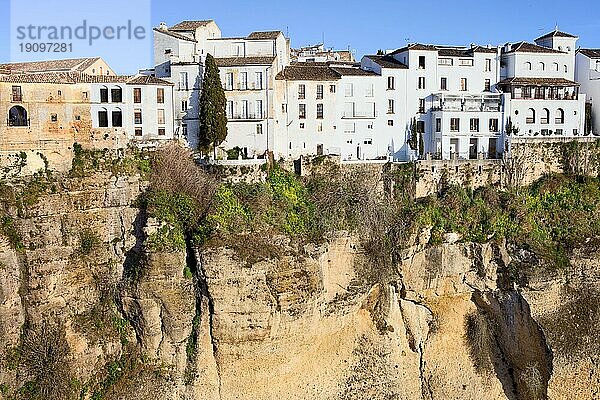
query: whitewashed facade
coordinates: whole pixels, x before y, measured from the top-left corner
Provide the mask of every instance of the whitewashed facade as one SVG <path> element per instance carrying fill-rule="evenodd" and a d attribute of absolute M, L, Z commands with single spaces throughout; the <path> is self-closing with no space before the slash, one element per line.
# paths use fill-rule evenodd
<path fill-rule="evenodd" d="M 591 117 L 589 132 L 595 135 L 600 135 L 600 49 L 578 49 L 576 55 L 575 80 L 581 85 L 580 89 L 586 96 L 587 107 L 590 107 Z"/>

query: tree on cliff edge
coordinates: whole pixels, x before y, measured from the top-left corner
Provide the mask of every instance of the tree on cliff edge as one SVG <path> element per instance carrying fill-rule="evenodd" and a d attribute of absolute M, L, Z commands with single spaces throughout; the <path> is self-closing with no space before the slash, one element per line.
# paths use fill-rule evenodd
<path fill-rule="evenodd" d="M 200 119 L 199 142 L 199 149 L 206 152 L 213 148 L 214 157 L 216 160 L 216 148 L 226 139 L 227 133 L 226 99 L 219 75 L 219 70 L 212 55 L 208 54 L 204 65 L 205 69 L 200 100 L 199 121 Z"/>

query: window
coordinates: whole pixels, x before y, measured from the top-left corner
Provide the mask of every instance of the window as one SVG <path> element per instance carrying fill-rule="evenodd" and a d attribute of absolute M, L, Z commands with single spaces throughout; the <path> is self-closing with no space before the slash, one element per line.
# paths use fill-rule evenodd
<path fill-rule="evenodd" d="M 440 90 L 447 90 L 447 78 L 443 77 L 440 82 Z"/>
<path fill-rule="evenodd" d="M 317 94 L 316 98 L 319 99 L 323 99 L 323 85 L 319 84 L 318 86 L 317 84 Z"/>
<path fill-rule="evenodd" d="M 365 139 L 363 143 L 366 145 L 371 145 L 372 143 L 372 139 L 368 138 L 369 139 Z"/>
<path fill-rule="evenodd" d="M 345 97 L 352 97 L 353 95 L 353 84 L 351 83 L 347 83 L 345 87 Z"/>
<path fill-rule="evenodd" d="M 543 124 L 549 124 L 550 116 L 550 112 L 548 109 L 544 108 L 542 111 L 540 119 L 540 123 Z"/>
<path fill-rule="evenodd" d="M 425 60 L 426 60 L 425 56 L 419 56 L 419 69 L 425 69 L 426 63 L 425 65 Z"/>
<path fill-rule="evenodd" d="M 133 91 L 134 103 L 138 104 L 141 103 L 141 88 L 134 88 Z"/>
<path fill-rule="evenodd" d="M 532 66 L 531 62 L 526 62 L 525 65 L 525 70 L 530 71 L 532 70 Z"/>
<path fill-rule="evenodd" d="M 158 135 L 161 136 L 165 136 L 166 134 L 166 129 L 164 128 L 158 128 Z"/>
<path fill-rule="evenodd" d="M 187 124 L 182 124 L 182 135 L 185 137 L 187 137 L 188 129 Z"/>
<path fill-rule="evenodd" d="M 389 125 L 387 126 L 394 126 L 394 121 L 392 120 L 388 120 L 387 124 Z"/>
<path fill-rule="evenodd" d="M 365 92 L 365 96 L 368 97 L 373 97 L 374 93 L 374 87 L 372 83 L 370 84 L 368 84 Z"/>
<path fill-rule="evenodd" d="M 545 71 L 545 63 L 541 62 L 539 64 L 539 70 L 541 71 Z"/>
<path fill-rule="evenodd" d="M 554 63 L 553 65 L 554 67 L 554 69 L 557 73 L 559 70 L 559 65 L 558 63 Z"/>
<path fill-rule="evenodd" d="M 121 103 L 122 101 L 122 89 L 120 88 L 114 88 L 116 89 L 111 89 L 111 99 L 112 103 Z"/>
<path fill-rule="evenodd" d="M 256 116 L 258 119 L 262 119 L 263 117 L 263 104 L 262 100 L 257 100 L 255 104 Z"/>
<path fill-rule="evenodd" d="M 164 104 L 164 88 L 157 88 L 157 103 L 160 104 Z"/>
<path fill-rule="evenodd" d="M 453 65 L 453 60 L 450 58 L 439 58 L 438 61 L 438 65 L 451 66 Z"/>
<path fill-rule="evenodd" d="M 225 90 L 233 90 L 234 79 L 233 74 L 232 72 L 227 72 L 226 75 Z"/>
<path fill-rule="evenodd" d="M 470 131 L 473 132 L 479 132 L 479 119 L 477 118 L 471 118 L 470 121 Z"/>
<path fill-rule="evenodd" d="M 21 86 L 12 86 L 12 102 L 22 102 L 22 93 Z"/>
<path fill-rule="evenodd" d="M 256 89 L 263 89 L 263 73 L 261 72 L 256 72 Z"/>
<path fill-rule="evenodd" d="M 240 75 L 240 90 L 247 90 L 248 88 L 248 73 L 246 72 L 241 72 Z"/>
<path fill-rule="evenodd" d="M 298 99 L 305 99 L 306 87 L 304 84 L 300 84 L 298 87 Z"/>
<path fill-rule="evenodd" d="M 564 113 L 563 109 L 559 108 L 558 110 L 557 108 L 555 122 L 557 124 L 564 124 Z"/>
<path fill-rule="evenodd" d="M 499 126 L 498 124 L 499 122 L 497 118 L 490 118 L 489 121 L 489 131 L 495 133 L 497 133 L 499 130 Z"/>
<path fill-rule="evenodd" d="M 419 77 L 418 80 L 418 89 L 425 89 L 425 77 Z"/>
<path fill-rule="evenodd" d="M 99 127 L 108 127 L 108 114 L 107 110 L 102 110 L 98 112 L 98 119 Z"/>
<path fill-rule="evenodd" d="M 394 90 L 395 88 L 395 78 L 393 76 L 389 76 L 387 79 L 388 84 L 387 89 L 390 90 Z"/>
<path fill-rule="evenodd" d="M 86 90 L 85 92 L 82 92 L 83 98 L 87 100 L 89 96 L 89 94 Z"/>
<path fill-rule="evenodd" d="M 59 89 L 57 93 L 59 98 L 60 97 L 62 96 L 62 91 L 60 90 Z"/>
<path fill-rule="evenodd" d="M 536 119 L 535 112 L 535 110 L 530 108 L 528 111 L 528 113 L 526 119 L 526 123 L 529 124 L 534 124 Z"/>
<path fill-rule="evenodd" d="M 317 104 L 317 119 L 323 119 L 323 104 Z"/>
<path fill-rule="evenodd" d="M 490 72 L 491 70 L 492 60 L 490 59 L 486 59 L 485 62 L 485 72 Z"/>
<path fill-rule="evenodd" d="M 489 79 L 485 79 L 484 86 L 484 91 L 486 92 L 490 92 L 491 90 L 491 80 Z"/>
<path fill-rule="evenodd" d="M 336 93 L 336 85 L 330 85 L 330 93 Z"/>
<path fill-rule="evenodd" d="M 306 117 L 306 105 L 304 104 L 299 104 L 299 118 L 301 119 L 305 119 Z"/>
<path fill-rule="evenodd" d="M 112 112 L 112 126 L 115 127 L 121 127 L 123 126 L 122 121 L 122 114 L 121 110 L 116 110 Z"/>
<path fill-rule="evenodd" d="M 100 102 L 103 103 L 108 103 L 108 88 L 101 88 L 100 91 Z"/>
<path fill-rule="evenodd" d="M 58 118 L 57 114 L 51 114 L 51 122 L 58 122 Z"/>
<path fill-rule="evenodd" d="M 394 105 L 395 107 L 394 101 L 393 99 L 389 99 L 388 102 L 388 109 L 387 113 L 390 114 L 394 114 Z"/>
<path fill-rule="evenodd" d="M 168 48 L 166 49 L 165 50 L 165 54 L 170 54 L 172 53 L 172 49 Z"/>
<path fill-rule="evenodd" d="M 248 100 L 242 100 L 241 105 L 241 119 L 245 119 L 249 118 L 249 104 Z"/>
<path fill-rule="evenodd" d="M 304 123 L 300 123 L 299 127 L 301 128 L 299 129 L 304 129 L 305 128 L 305 124 Z"/>
<path fill-rule="evenodd" d="M 234 102 L 232 101 L 227 101 L 227 118 L 229 119 L 233 119 L 233 112 Z"/>
<path fill-rule="evenodd" d="M 441 132 L 442 128 L 442 119 L 440 118 L 436 118 L 436 132 Z"/>
<path fill-rule="evenodd" d="M 81 116 L 79 115 L 75 115 L 75 120 L 77 121 L 81 121 Z"/>
<path fill-rule="evenodd" d="M 417 133 L 425 133 L 425 122 L 423 121 L 417 121 L 416 129 Z"/>
<path fill-rule="evenodd" d="M 136 127 L 134 131 L 135 136 L 142 136 L 142 129 L 141 127 L 137 127 L 137 129 Z"/>
<path fill-rule="evenodd" d="M 458 132 L 460 129 L 460 119 L 458 118 L 451 118 L 450 121 L 450 128 L 451 132 Z"/>
<path fill-rule="evenodd" d="M 460 59 L 459 61 L 459 65 L 462 66 L 474 66 L 473 59 Z"/>
<path fill-rule="evenodd" d="M 419 99 L 419 113 L 425 113 L 425 99 Z"/>
<path fill-rule="evenodd" d="M 142 111 L 140 110 L 135 110 L 134 113 L 134 123 L 137 125 L 141 125 L 142 123 Z"/>
<path fill-rule="evenodd" d="M 372 122 L 371 122 L 367 124 L 367 129 L 368 129 L 372 130 L 374 125 L 373 124 Z"/>
<path fill-rule="evenodd" d="M 182 100 L 181 105 L 181 111 L 183 112 L 187 111 L 188 107 L 188 101 L 186 100 Z"/>
<path fill-rule="evenodd" d="M 181 72 L 180 75 L 179 89 L 182 90 L 188 90 L 188 76 L 187 72 Z"/>
<path fill-rule="evenodd" d="M 467 91 L 468 89 L 467 82 L 467 78 L 461 78 L 460 83 L 460 90 L 463 91 Z"/>
<path fill-rule="evenodd" d="M 564 65 L 564 72 L 567 73 L 568 73 L 568 69 L 567 65 Z"/>
<path fill-rule="evenodd" d="M 257 124 L 256 127 L 256 134 L 258 135 L 262 135 L 263 133 L 263 125 L 261 124 Z"/>
<path fill-rule="evenodd" d="M 160 125 L 164 125 L 165 123 L 165 110 L 163 109 L 158 109 L 157 112 L 157 123 Z"/>

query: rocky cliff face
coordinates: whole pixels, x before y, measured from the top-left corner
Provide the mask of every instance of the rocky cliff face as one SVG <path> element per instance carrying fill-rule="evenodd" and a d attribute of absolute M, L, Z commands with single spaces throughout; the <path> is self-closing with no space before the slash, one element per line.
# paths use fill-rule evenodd
<path fill-rule="evenodd" d="M 456 243 L 451 236 L 445 244 L 430 248 L 424 231 L 387 274 L 376 273 L 385 268 L 374 264 L 364 255 L 358 239 L 342 232 L 319 245 L 297 246 L 282 238 L 271 239 L 280 249 L 276 255 L 257 262 L 226 246 L 156 251 L 144 240 L 159 227 L 134 205 L 146 186 L 136 178 L 117 178 L 105 175 L 81 179 L 66 179 L 31 206 L 7 208 L 0 248 L 0 346 L 0 397 L 10 399 L 246 399 L 590 399 L 600 397 L 598 327 L 600 279 L 600 254 L 582 249 L 573 256 L 571 269 L 553 274 L 529 273 L 513 284 L 515 263 L 533 263 L 529 254 L 496 244 Z M 251 247 L 252 236 L 238 238 Z"/>

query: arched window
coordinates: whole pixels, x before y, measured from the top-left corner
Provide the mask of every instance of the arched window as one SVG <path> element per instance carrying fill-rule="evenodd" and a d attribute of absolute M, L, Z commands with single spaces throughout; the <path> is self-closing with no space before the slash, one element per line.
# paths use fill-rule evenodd
<path fill-rule="evenodd" d="M 567 73 L 568 71 L 568 69 L 567 65 L 564 65 L 564 72 Z"/>
<path fill-rule="evenodd" d="M 99 68 L 99 74 L 102 75 L 103 75 L 103 68 L 101 65 Z"/>
<path fill-rule="evenodd" d="M 123 122 L 122 111 L 120 108 L 117 108 L 112 111 L 112 126 L 115 127 L 121 127 L 123 126 Z"/>
<path fill-rule="evenodd" d="M 555 122 L 557 124 L 564 124 L 564 110 L 560 108 L 558 110 L 557 108 Z"/>
<path fill-rule="evenodd" d="M 526 123 L 529 124 L 534 124 L 535 122 L 536 117 L 535 114 L 535 110 L 531 108 L 528 111 L 528 113 L 526 119 Z"/>
<path fill-rule="evenodd" d="M 548 109 L 544 108 L 542 111 L 542 113 L 540 119 L 540 123 L 543 124 L 549 124 L 550 115 L 550 111 Z"/>
<path fill-rule="evenodd" d="M 554 63 L 553 65 L 554 67 L 554 69 L 557 73 L 559 70 L 559 65 L 558 63 Z"/>
<path fill-rule="evenodd" d="M 533 70 L 532 69 L 532 65 L 531 62 L 526 62 L 525 65 L 525 69 L 529 71 Z"/>
<path fill-rule="evenodd" d="M 28 126 L 29 124 L 27 115 L 27 111 L 21 106 L 17 105 L 12 107 L 9 111 L 9 115 L 8 122 L 9 126 L 15 126 L 19 127 L 24 126 Z"/>
<path fill-rule="evenodd" d="M 540 62 L 539 65 L 539 69 L 542 71 L 546 70 L 545 69 L 545 64 L 542 62 Z"/>
<path fill-rule="evenodd" d="M 105 108 L 101 108 L 98 112 L 98 126 L 102 128 L 105 128 L 109 126 L 108 121 L 108 110 Z"/>

